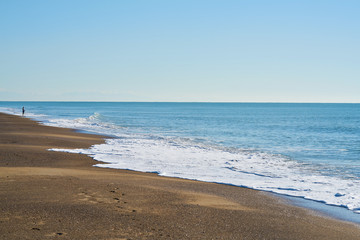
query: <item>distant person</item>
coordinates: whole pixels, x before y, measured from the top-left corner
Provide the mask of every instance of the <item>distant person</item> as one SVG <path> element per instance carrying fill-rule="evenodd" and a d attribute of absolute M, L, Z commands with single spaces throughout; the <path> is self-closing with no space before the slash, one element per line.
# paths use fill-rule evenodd
<path fill-rule="evenodd" d="M 22 116 L 24 116 L 25 112 L 25 108 L 23 106 L 22 108 Z"/>

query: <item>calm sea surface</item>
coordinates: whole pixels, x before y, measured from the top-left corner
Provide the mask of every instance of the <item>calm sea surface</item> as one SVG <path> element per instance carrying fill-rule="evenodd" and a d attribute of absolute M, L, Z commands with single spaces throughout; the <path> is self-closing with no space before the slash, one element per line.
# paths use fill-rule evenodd
<path fill-rule="evenodd" d="M 0 102 L 0 111 L 20 115 L 22 106 L 26 109 L 26 116 L 42 122 L 47 125 L 74 128 L 85 131 L 115 136 L 115 139 L 107 140 L 106 144 L 96 145 L 89 149 L 60 150 L 87 154 L 108 164 L 98 164 L 99 167 L 129 169 L 147 172 L 156 172 L 161 175 L 237 185 L 320 201 L 333 205 L 343 206 L 355 212 L 360 212 L 360 104 L 330 104 L 258 103 L 138 103 L 42 102 Z"/>

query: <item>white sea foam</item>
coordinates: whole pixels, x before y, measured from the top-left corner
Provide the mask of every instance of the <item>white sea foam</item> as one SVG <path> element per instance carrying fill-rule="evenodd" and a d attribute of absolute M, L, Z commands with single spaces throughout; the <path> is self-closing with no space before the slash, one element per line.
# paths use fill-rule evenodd
<path fill-rule="evenodd" d="M 0 107 L 0 112 L 13 115 L 22 116 L 22 110 L 21 108 L 17 109 L 14 108 Z M 45 117 L 47 115 L 40 114 L 36 114 L 31 112 L 25 111 L 25 115 L 23 116 L 33 119 L 37 119 Z"/>
<path fill-rule="evenodd" d="M 359 211 L 360 203 L 360 181 L 341 179 L 336 177 L 322 176 L 308 166 L 289 159 L 283 156 L 260 152 L 230 149 L 199 144 L 186 140 L 170 138 L 154 138 L 142 135 L 124 135 L 120 138 L 107 140 L 105 144 L 95 145 L 88 149 L 51 149 L 55 151 L 61 151 L 91 155 L 96 160 L 106 162 L 95 165 L 99 167 L 122 169 L 127 169 L 145 172 L 155 172 L 163 176 L 175 177 L 243 186 L 260 190 L 268 191 L 320 201 L 333 205 L 344 206 L 354 211 Z"/>
<path fill-rule="evenodd" d="M 127 129 L 105 121 L 103 116 L 96 113 L 88 118 L 66 119 L 47 119 L 44 124 L 52 126 L 72 128 L 116 136 L 118 138 L 106 140 L 105 144 L 94 145 L 89 149 L 51 149 L 49 150 L 86 154 L 91 156 L 96 160 L 103 162 L 96 165 L 98 167 L 125 169 L 147 172 L 155 172 L 162 176 L 166 176 L 229 184 L 294 196 L 320 201 L 333 205 L 344 206 L 355 212 L 360 213 L 360 180 L 356 178 L 343 178 L 335 176 L 328 176 L 322 175 L 317 166 L 301 163 L 280 155 L 251 150 L 227 148 L 210 144 L 200 143 L 190 139 L 130 133 Z M 21 115 L 13 109 L 0 108 L 0 111 L 12 114 Z M 44 116 L 28 113 L 28 115 L 38 119 Z"/>
<path fill-rule="evenodd" d="M 43 124 L 49 126 L 60 127 L 78 129 L 91 132 L 97 132 L 103 134 L 109 135 L 113 135 L 116 131 L 116 129 L 120 129 L 122 128 L 114 124 L 108 123 L 104 121 L 104 117 L 100 114 L 98 113 L 94 113 L 94 114 L 86 118 L 66 119 L 60 118 L 54 119 L 50 119 L 45 122 L 43 122 Z"/>

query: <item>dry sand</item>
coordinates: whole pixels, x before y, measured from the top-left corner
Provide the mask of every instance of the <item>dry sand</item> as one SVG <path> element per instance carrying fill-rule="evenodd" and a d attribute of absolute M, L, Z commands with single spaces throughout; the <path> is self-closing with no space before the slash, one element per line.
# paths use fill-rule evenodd
<path fill-rule="evenodd" d="M 355 225 L 317 216 L 308 210 L 287 205 L 284 200 L 264 192 L 218 184 L 162 177 L 153 174 L 93 167 L 97 162 L 85 155 L 46 151 L 50 148 L 86 148 L 103 141 L 104 136 L 77 133 L 73 130 L 43 126 L 29 119 L 0 113 L 0 239 L 217 239 L 360 239 L 360 228 Z"/>

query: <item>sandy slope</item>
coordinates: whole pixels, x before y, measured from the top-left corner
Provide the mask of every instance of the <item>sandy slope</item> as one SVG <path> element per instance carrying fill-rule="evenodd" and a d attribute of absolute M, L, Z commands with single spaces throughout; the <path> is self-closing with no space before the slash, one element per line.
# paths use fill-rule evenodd
<path fill-rule="evenodd" d="M 46 151 L 50 148 L 85 148 L 104 141 L 102 136 L 76 133 L 72 130 L 42 126 L 28 119 L 4 114 L 0 114 L 0 239 L 360 239 L 360 230 L 357 226 L 315 216 L 306 210 L 286 205 L 281 199 L 259 191 L 224 185 L 161 177 L 151 174 L 120 170 L 104 169 L 92 167 L 96 162 L 85 155 Z"/>

